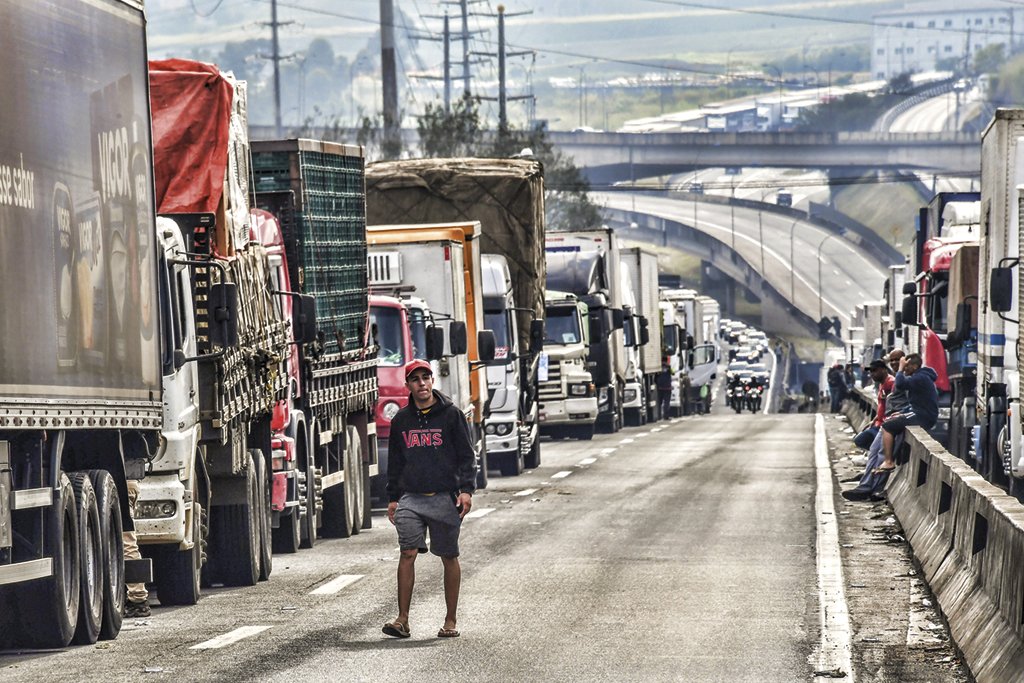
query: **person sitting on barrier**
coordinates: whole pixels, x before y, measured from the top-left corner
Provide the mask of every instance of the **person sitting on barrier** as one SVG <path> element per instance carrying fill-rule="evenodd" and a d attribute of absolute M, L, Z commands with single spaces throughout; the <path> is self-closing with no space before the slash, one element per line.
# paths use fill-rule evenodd
<path fill-rule="evenodd" d="M 883 490 L 888 478 L 888 473 L 875 474 L 874 470 L 883 463 L 884 459 L 882 430 L 878 428 L 868 450 L 868 457 L 863 473 L 842 481 L 859 481 L 858 486 L 853 489 L 841 492 L 843 498 L 853 501 L 871 500 L 876 501 L 884 499 Z M 909 400 L 905 390 L 895 388 L 893 373 L 898 370 L 899 361 L 904 355 L 903 350 L 895 349 L 886 358 L 890 367 L 886 369 L 886 378 L 880 384 L 875 377 L 881 375 L 880 370 L 875 369 L 877 361 L 871 364 L 871 377 L 881 386 L 878 397 L 879 409 L 877 415 L 882 415 L 879 425 L 889 416 L 899 413 L 909 408 Z M 884 396 L 881 388 L 884 384 L 892 387 Z M 902 434 L 896 440 L 896 447 L 901 443 Z"/>
<path fill-rule="evenodd" d="M 865 450 L 869 449 L 876 437 L 885 418 L 886 398 L 893 389 L 894 383 L 894 378 L 889 372 L 889 368 L 885 360 L 879 360 L 871 361 L 867 369 L 872 380 L 877 387 L 877 399 L 878 407 L 874 420 L 863 430 L 854 437 L 854 442 L 857 447 Z"/>
<path fill-rule="evenodd" d="M 935 385 L 937 374 L 933 369 L 922 365 L 921 355 L 914 353 L 900 359 L 898 372 L 895 377 L 895 388 L 906 390 L 909 401 L 909 408 L 891 416 L 882 424 L 884 462 L 873 471 L 880 474 L 895 469 L 894 453 L 895 437 L 902 434 L 908 426 L 921 426 L 927 430 L 933 427 L 938 417 L 938 397 Z"/>

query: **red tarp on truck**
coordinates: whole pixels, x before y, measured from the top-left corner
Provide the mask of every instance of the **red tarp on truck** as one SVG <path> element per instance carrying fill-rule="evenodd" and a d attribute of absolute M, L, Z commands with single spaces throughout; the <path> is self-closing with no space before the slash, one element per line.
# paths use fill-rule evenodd
<path fill-rule="evenodd" d="M 222 197 L 228 161 L 229 125 L 232 107 L 233 85 L 221 75 L 217 66 L 188 60 L 171 59 L 150 62 L 150 96 L 151 100 L 157 213 L 216 213 Z"/>

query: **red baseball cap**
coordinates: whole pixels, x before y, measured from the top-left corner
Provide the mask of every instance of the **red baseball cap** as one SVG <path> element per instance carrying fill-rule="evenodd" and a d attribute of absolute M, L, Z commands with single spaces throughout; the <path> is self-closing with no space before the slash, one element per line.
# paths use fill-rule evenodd
<path fill-rule="evenodd" d="M 432 375 L 432 367 L 427 361 L 420 359 L 416 359 L 405 365 L 405 377 L 407 381 L 409 377 L 414 371 L 421 369 L 425 370 Z"/>

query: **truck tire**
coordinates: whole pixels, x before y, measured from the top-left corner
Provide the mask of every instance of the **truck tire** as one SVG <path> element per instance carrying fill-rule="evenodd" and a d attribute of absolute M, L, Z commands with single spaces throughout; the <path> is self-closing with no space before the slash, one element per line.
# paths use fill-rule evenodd
<path fill-rule="evenodd" d="M 595 427 L 594 423 L 589 425 L 582 425 L 574 427 L 574 435 L 576 439 L 588 441 L 593 439 L 595 432 Z"/>
<path fill-rule="evenodd" d="M 45 512 L 44 544 L 45 556 L 52 558 L 53 574 L 48 578 L 26 584 L 14 594 L 13 599 L 18 608 L 21 632 L 18 641 L 24 645 L 37 648 L 64 648 L 70 643 L 75 632 L 79 609 L 80 591 L 79 540 L 78 519 L 75 497 L 69 478 L 61 473 L 57 500 Z"/>
<path fill-rule="evenodd" d="M 272 549 L 274 553 L 287 554 L 294 554 L 299 550 L 301 543 L 301 517 L 299 507 L 295 506 L 284 510 L 279 519 L 279 527 L 272 530 Z"/>
<path fill-rule="evenodd" d="M 361 530 L 367 530 L 372 528 L 371 481 L 369 473 L 369 464 L 365 463 L 361 465 L 363 484 L 363 496 L 362 519 Z"/>
<path fill-rule="evenodd" d="M 245 474 L 245 503 L 219 506 L 213 511 L 212 520 L 211 539 L 215 545 L 213 557 L 217 570 L 217 577 L 227 586 L 253 586 L 258 582 L 260 565 L 260 526 L 258 516 L 260 496 L 257 486 L 255 464 L 250 462 Z"/>
<path fill-rule="evenodd" d="M 318 491 L 319 485 L 320 473 L 310 460 L 308 465 L 302 473 L 300 483 L 300 494 L 305 506 L 305 512 L 301 514 L 301 520 L 300 531 L 302 548 L 312 548 L 316 542 L 322 521 L 322 515 L 318 508 L 322 503 L 322 494 Z"/>
<path fill-rule="evenodd" d="M 524 459 L 524 467 L 527 469 L 535 469 L 541 465 L 541 448 L 539 434 L 534 440 L 532 445 L 528 453 Z"/>
<path fill-rule="evenodd" d="M 488 476 L 489 462 L 486 450 L 486 446 L 481 435 L 479 443 L 480 453 L 480 465 L 476 479 L 476 489 L 485 489 L 488 484 Z"/>
<path fill-rule="evenodd" d="M 624 422 L 626 426 L 634 427 L 637 426 L 642 426 L 643 422 L 641 416 L 641 409 L 637 408 L 624 409 Z"/>
<path fill-rule="evenodd" d="M 192 535 L 195 544 L 191 550 L 183 551 L 175 545 L 163 545 L 154 554 L 154 581 L 161 605 L 196 605 L 201 597 L 201 581 L 203 562 L 203 535 L 205 511 L 200 503 L 201 499 L 196 488 L 197 476 L 193 472 Z"/>
<path fill-rule="evenodd" d="M 352 517 L 352 535 L 358 535 L 363 528 L 363 512 L 366 505 L 366 499 L 367 493 L 364 484 L 364 478 L 365 466 L 363 462 L 363 454 L 362 441 L 356 427 L 350 425 L 347 430 L 347 442 L 350 453 L 350 470 L 352 474 L 353 494 Z"/>
<path fill-rule="evenodd" d="M 122 625 L 125 597 L 124 578 L 123 522 L 117 489 L 112 476 L 106 470 L 90 470 L 88 473 L 96 495 L 102 543 L 103 587 L 103 615 L 99 638 L 105 640 L 115 639 Z"/>
<path fill-rule="evenodd" d="M 103 618 L 103 597 L 104 593 L 102 539 L 96 495 L 87 471 L 79 471 L 69 474 L 78 515 L 80 587 L 79 612 L 77 626 L 72 641 L 77 644 L 93 644 L 98 640 Z"/>
<path fill-rule="evenodd" d="M 352 536 L 353 508 L 355 504 L 355 494 L 351 462 L 351 449 L 346 446 L 341 453 L 341 462 L 345 480 L 340 484 L 325 489 L 323 493 L 323 535 L 327 537 L 346 538 Z M 338 439 L 334 441 L 337 448 Z"/>
<path fill-rule="evenodd" d="M 499 467 L 502 477 L 508 477 L 517 476 L 521 474 L 524 468 L 524 459 L 521 450 L 517 449 L 516 451 L 502 455 L 499 461 Z"/>
<path fill-rule="evenodd" d="M 273 560 L 271 530 L 271 482 L 269 478 L 265 459 L 261 451 L 257 449 L 250 449 L 250 455 L 256 467 L 257 489 L 259 504 L 258 510 L 260 563 L 259 580 L 263 581 L 268 580 L 272 572 Z"/>

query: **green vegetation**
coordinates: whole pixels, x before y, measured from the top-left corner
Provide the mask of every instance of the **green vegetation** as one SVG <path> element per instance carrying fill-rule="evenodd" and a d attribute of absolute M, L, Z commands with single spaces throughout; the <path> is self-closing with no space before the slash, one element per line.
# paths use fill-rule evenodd
<path fill-rule="evenodd" d="M 861 184 L 855 184 L 834 188 L 834 203 L 837 210 L 866 225 L 905 255 L 910 254 L 915 232 L 914 224 L 917 211 L 925 202 L 916 190 L 912 183 L 900 182 L 893 182 L 881 184 L 870 182 Z M 877 178 L 877 174 L 871 174 L 868 178 Z M 884 196 L 883 201 L 879 200 L 880 196 Z"/>

